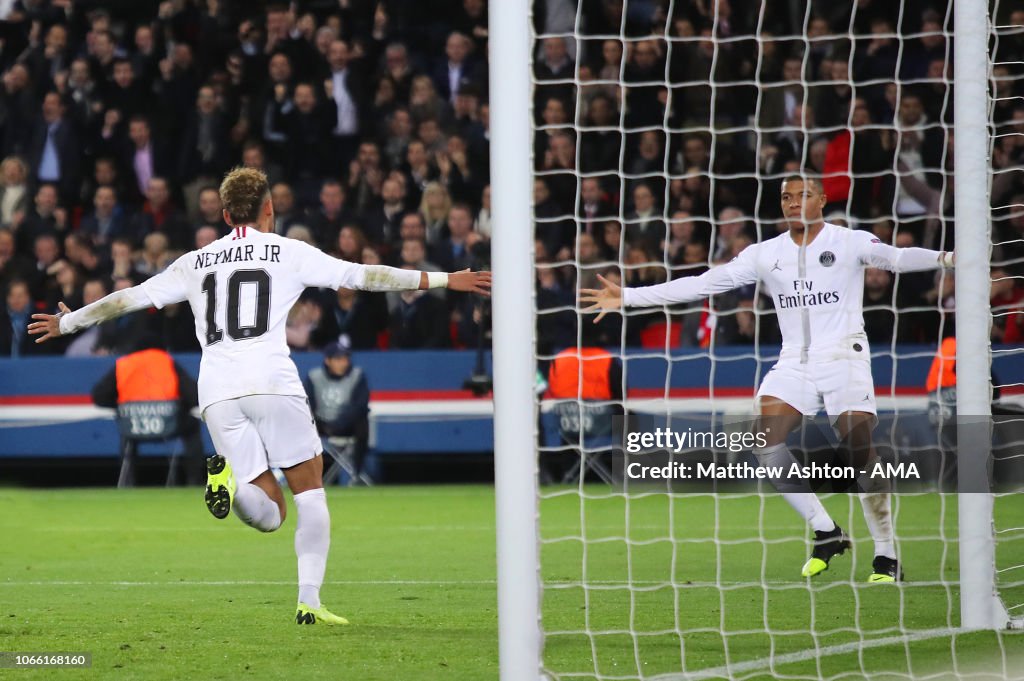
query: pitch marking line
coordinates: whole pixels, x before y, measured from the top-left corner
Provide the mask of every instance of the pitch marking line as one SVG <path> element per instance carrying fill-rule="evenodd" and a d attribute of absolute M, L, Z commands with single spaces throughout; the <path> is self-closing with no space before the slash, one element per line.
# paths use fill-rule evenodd
<path fill-rule="evenodd" d="M 904 635 L 846 643 L 768 657 L 713 668 L 709 668 L 682 674 L 671 673 L 652 677 L 652 681 L 693 681 L 734 676 L 740 673 L 756 671 L 811 660 L 818 658 L 846 654 L 868 649 L 896 645 L 942 637 L 947 637 L 961 632 L 955 629 L 941 628 L 922 631 Z"/>
<path fill-rule="evenodd" d="M 0 581 L 0 586 L 91 586 L 136 587 L 193 586 L 293 586 L 297 583 L 293 580 L 285 581 L 261 580 L 193 580 L 171 581 L 87 581 L 65 580 L 40 580 L 38 581 Z M 496 580 L 397 580 L 355 580 L 325 581 L 324 585 L 352 585 L 365 586 L 372 585 L 395 586 L 407 585 L 420 586 L 496 585 Z"/>

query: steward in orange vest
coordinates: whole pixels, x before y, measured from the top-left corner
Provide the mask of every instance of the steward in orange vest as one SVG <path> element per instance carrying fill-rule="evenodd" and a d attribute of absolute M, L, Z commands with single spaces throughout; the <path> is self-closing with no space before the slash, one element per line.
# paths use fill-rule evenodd
<path fill-rule="evenodd" d="M 623 400 L 621 363 L 605 350 L 597 347 L 571 347 L 557 354 L 550 366 L 548 379 L 550 396 L 557 399 L 575 399 L 587 401 Z"/>
<path fill-rule="evenodd" d="M 176 402 L 178 406 L 176 436 L 184 439 L 186 452 L 185 463 L 186 482 L 197 485 L 205 480 L 205 467 L 198 419 L 191 415 L 191 410 L 198 406 L 198 389 L 196 381 L 163 349 L 161 339 L 153 333 L 146 333 L 136 343 L 137 350 L 116 360 L 115 367 L 102 377 L 92 390 L 92 399 L 96 406 L 114 408 L 131 402 Z"/>

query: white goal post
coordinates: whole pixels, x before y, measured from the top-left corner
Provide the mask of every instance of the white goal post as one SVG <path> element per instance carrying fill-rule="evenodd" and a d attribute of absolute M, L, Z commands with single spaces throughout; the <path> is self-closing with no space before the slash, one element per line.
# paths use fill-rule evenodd
<path fill-rule="evenodd" d="M 537 477 L 533 438 L 536 425 L 534 398 L 535 357 L 534 338 L 531 136 L 531 103 L 530 52 L 532 41 L 528 0 L 505 0 L 490 2 L 491 162 L 493 222 L 493 336 L 509 342 L 494 342 L 494 421 L 499 640 L 501 679 L 539 679 L 541 653 L 539 555 L 537 516 Z"/>
<path fill-rule="evenodd" d="M 987 0 L 958 0 L 955 14 L 954 117 L 956 180 L 955 188 L 957 376 L 958 441 L 978 443 L 968 451 L 961 449 L 959 472 L 962 489 L 977 489 L 977 483 L 986 485 L 991 436 L 987 421 L 992 416 L 990 276 L 991 248 L 991 207 L 989 188 L 989 84 L 990 74 L 989 45 L 991 27 Z M 993 494 L 971 492 L 959 494 L 960 606 L 962 629 L 994 629 L 1007 626 L 1009 618 L 995 588 L 995 546 L 993 528 Z"/>

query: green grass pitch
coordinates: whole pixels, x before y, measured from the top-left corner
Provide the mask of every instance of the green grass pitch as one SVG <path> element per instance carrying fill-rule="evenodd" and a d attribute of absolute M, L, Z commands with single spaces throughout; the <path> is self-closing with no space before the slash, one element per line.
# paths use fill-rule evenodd
<path fill-rule="evenodd" d="M 498 676 L 493 489 L 481 486 L 331 489 L 332 543 L 323 602 L 353 623 L 346 628 L 300 627 L 292 623 L 296 596 L 292 509 L 281 531 L 264 536 L 232 518 L 219 522 L 208 516 L 199 490 L 0 490 L 0 651 L 93 653 L 93 667 L 85 670 L 0 671 L 0 678 L 121 679 L 494 679 Z M 547 487 L 541 513 L 545 663 L 552 678 L 678 678 L 683 670 L 697 678 L 727 678 L 727 662 L 737 678 L 861 678 L 867 673 L 890 672 L 893 679 L 948 673 L 955 652 L 960 667 L 1013 676 L 1024 668 L 1024 635 L 948 634 L 872 647 L 898 634 L 897 627 L 924 631 L 956 626 L 959 614 L 957 578 L 956 497 L 918 496 L 898 499 L 897 524 L 909 581 L 904 587 L 865 584 L 872 552 L 856 497 L 832 496 L 824 504 L 857 539 L 854 554 L 836 558 L 831 569 L 809 584 L 797 575 L 807 552 L 801 523 L 779 498 L 648 495 L 625 500 L 589 485 L 584 493 Z M 1024 515 L 1024 496 L 997 499 L 997 527 L 1015 527 Z M 1024 535 L 1007 533 L 998 546 L 1000 565 L 1024 565 Z M 769 669 L 763 660 L 772 652 L 788 662 Z M 1008 601 L 1024 602 L 1020 588 L 1007 592 Z"/>

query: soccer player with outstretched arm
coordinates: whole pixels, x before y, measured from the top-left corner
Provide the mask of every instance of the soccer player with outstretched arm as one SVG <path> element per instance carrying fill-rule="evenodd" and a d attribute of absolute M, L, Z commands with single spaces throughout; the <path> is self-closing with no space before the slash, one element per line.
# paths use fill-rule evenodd
<path fill-rule="evenodd" d="M 179 257 L 167 270 L 135 287 L 116 292 L 73 312 L 61 302 L 59 315 L 35 314 L 28 330 L 39 342 L 78 331 L 129 312 L 188 300 L 195 316 L 196 332 L 203 349 L 198 382 L 200 408 L 217 452 L 208 461 L 207 507 L 216 518 L 224 519 L 232 509 L 245 524 L 267 533 L 279 529 L 286 515 L 283 493 L 269 468 L 281 468 L 293 495 L 297 513 L 295 536 L 299 588 L 296 621 L 301 624 L 347 624 L 347 620 L 328 611 L 319 600 L 330 540 L 330 519 L 322 482 L 322 448 L 303 387 L 285 340 L 286 317 L 305 287 L 347 288 L 378 291 L 397 291 L 440 287 L 488 295 L 491 283 L 490 272 L 429 273 L 381 266 L 367 266 L 336 259 L 305 243 L 273 234 L 274 213 L 264 173 L 239 167 L 227 175 L 220 188 L 225 220 L 233 232 L 202 248 Z"/>
<path fill-rule="evenodd" d="M 759 413 L 758 431 L 766 434 L 766 446 L 753 450 L 761 466 L 789 466 L 793 458 L 786 445 L 786 435 L 799 426 L 804 416 L 814 416 L 823 406 L 857 467 L 862 469 L 877 458 L 870 438 L 877 420 L 869 350 L 863 319 L 864 268 L 875 267 L 895 272 L 913 272 L 953 266 L 953 254 L 919 248 L 896 248 L 881 242 L 870 233 L 825 223 L 822 212 L 827 200 L 819 179 L 793 174 L 782 181 L 781 208 L 789 231 L 763 242 L 750 245 L 731 261 L 696 277 L 686 277 L 650 287 L 623 288 L 601 277 L 603 288 L 582 290 L 582 301 L 592 304 L 585 311 L 600 311 L 596 322 L 608 312 L 628 307 L 658 306 L 695 301 L 759 281 L 774 301 L 783 338 L 780 358 L 763 379 L 757 393 Z M 870 582 L 891 582 L 903 579 L 895 548 L 888 481 L 877 481 L 860 495 L 865 518 L 876 547 Z M 808 578 L 827 569 L 830 559 L 850 547 L 849 537 L 831 518 L 814 493 L 795 491 L 785 483 L 777 485 L 785 498 L 815 531 L 813 553 L 801 571 Z"/>

